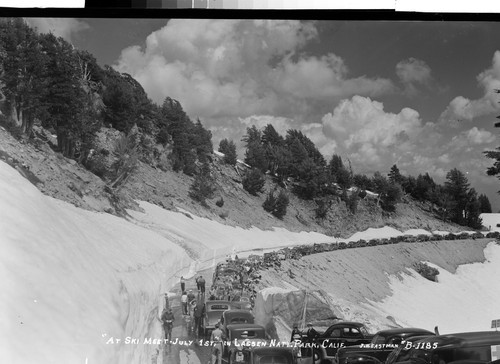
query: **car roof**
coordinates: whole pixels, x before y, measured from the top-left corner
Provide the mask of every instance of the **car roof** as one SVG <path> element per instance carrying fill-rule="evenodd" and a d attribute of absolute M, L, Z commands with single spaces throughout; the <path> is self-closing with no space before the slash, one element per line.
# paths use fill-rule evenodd
<path fill-rule="evenodd" d="M 351 321 L 339 321 L 341 322 L 337 322 L 331 325 L 329 328 L 336 327 L 347 327 L 345 326 L 352 327 L 359 327 L 366 326 L 362 323 Z"/>
<path fill-rule="evenodd" d="M 436 335 L 432 332 L 421 328 L 394 328 L 392 329 L 388 329 L 379 331 L 377 334 L 383 336 L 388 336 L 402 334 L 427 334 Z"/>
<path fill-rule="evenodd" d="M 250 311 L 242 309 L 231 309 L 223 312 L 223 314 L 226 318 L 227 315 L 228 317 L 235 316 L 249 316 L 249 315 L 253 317 L 253 315 Z"/>
<path fill-rule="evenodd" d="M 254 330 L 258 329 L 266 331 L 265 330 L 265 329 L 262 325 L 256 324 L 244 323 L 240 323 L 242 324 L 233 324 L 227 325 L 227 329 L 231 331 L 237 331 Z"/>
<path fill-rule="evenodd" d="M 500 345 L 500 332 L 496 331 L 484 331 L 480 332 L 468 332 L 458 333 L 443 335 L 436 336 L 432 338 L 432 341 L 437 343 L 440 348 L 461 346 L 459 347 L 468 346 L 497 345 Z M 427 339 L 423 339 L 424 342 Z"/>

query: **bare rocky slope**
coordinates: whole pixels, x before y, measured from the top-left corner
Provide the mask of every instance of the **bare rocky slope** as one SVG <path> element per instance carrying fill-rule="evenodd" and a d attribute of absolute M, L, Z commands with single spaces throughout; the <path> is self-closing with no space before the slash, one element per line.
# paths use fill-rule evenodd
<path fill-rule="evenodd" d="M 402 231 L 415 228 L 459 232 L 465 228 L 438 220 L 424 207 L 406 196 L 403 202 L 398 204 L 396 212 L 391 214 L 383 213 L 374 200 L 367 198 L 360 200 L 356 214 L 351 214 L 340 199 L 334 202 L 326 218 L 322 220 L 315 218 L 315 202 L 301 200 L 292 194 L 286 215 L 281 221 L 261 208 L 267 193 L 255 197 L 246 192 L 241 185 L 241 177 L 244 167 L 235 168 L 224 164 L 217 155 L 213 156 L 212 170 L 217 183 L 217 191 L 214 198 L 208 201 L 208 208 L 202 206 L 188 197 L 188 191 L 193 179 L 181 173 L 177 173 L 168 168 L 159 168 L 140 162 L 138 168 L 125 184 L 117 190 L 108 187 L 104 181 L 72 160 L 64 157 L 49 147 L 51 137 L 44 129 L 38 129 L 36 134 L 40 136 L 30 141 L 15 139 L 8 131 L 0 127 L 0 158 L 13 166 L 44 193 L 55 198 L 63 200 L 85 209 L 106 212 L 114 214 L 124 214 L 126 209 L 138 209 L 133 200 L 144 200 L 171 210 L 185 211 L 229 225 L 245 227 L 254 226 L 263 229 L 279 227 L 294 231 L 314 231 L 338 237 L 347 238 L 355 232 L 388 225 Z M 221 196 L 225 202 L 222 207 L 216 206 L 216 202 Z M 268 180 L 265 187 L 265 192 L 273 188 L 272 182 Z"/>

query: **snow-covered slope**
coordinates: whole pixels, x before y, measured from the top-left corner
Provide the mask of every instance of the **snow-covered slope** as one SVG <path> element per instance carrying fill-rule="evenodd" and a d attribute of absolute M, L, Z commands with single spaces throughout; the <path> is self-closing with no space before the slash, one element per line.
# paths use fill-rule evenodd
<path fill-rule="evenodd" d="M 16 171 L 4 163 L 0 163 L 0 212 L 1 266 L 0 283 L 2 298 L 0 305 L 1 325 L 1 359 L 7 363 L 84 363 L 145 362 L 147 353 L 140 350 L 132 350 L 123 345 L 104 345 L 109 337 L 143 336 L 158 328 L 151 324 L 157 316 L 156 310 L 165 288 L 160 285 L 180 267 L 180 257 L 188 259 L 184 250 L 157 234 L 111 215 L 89 212 L 43 195 Z"/>
<path fill-rule="evenodd" d="M 500 213 L 482 213 L 480 216 L 482 220 L 482 225 L 488 229 L 488 230 L 495 231 L 500 231 L 500 226 L 497 226 L 497 224 L 500 224 Z"/>
<path fill-rule="evenodd" d="M 379 309 L 381 315 L 392 315 L 400 325 L 410 327 L 426 327 L 431 328 L 435 325 L 439 326 L 440 332 L 445 333 L 465 331 L 483 331 L 489 329 L 492 320 L 500 318 L 499 304 L 500 300 L 500 246 L 493 241 L 484 250 L 486 262 L 467 264 L 459 266 L 454 274 L 435 264 L 427 263 L 439 270 L 438 282 L 432 282 L 422 277 L 413 269 L 408 269 L 406 273 L 398 276 L 390 276 L 390 285 L 393 294 L 380 302 L 372 302 L 371 304 Z"/>
<path fill-rule="evenodd" d="M 291 242 L 296 243 L 331 241 L 331 237 L 313 233 L 291 233 L 282 229 L 274 231 L 248 230 L 221 225 L 209 220 L 167 211 L 147 203 L 140 203 L 146 213 L 130 212 L 135 218 L 129 221 L 107 214 L 85 211 L 61 201 L 45 196 L 7 164 L 0 162 L 0 241 L 2 253 L 0 257 L 0 285 L 3 297 L 0 303 L 1 342 L 0 357 L 7 363 L 131 363 L 148 362 L 153 347 L 149 345 L 106 344 L 110 338 L 126 338 L 161 337 L 157 317 L 163 303 L 163 293 L 176 283 L 180 275 L 213 264 L 213 258 L 223 257 L 235 251 L 284 245 Z"/>
<path fill-rule="evenodd" d="M 110 338 L 126 338 L 161 337 L 157 317 L 163 303 L 163 294 L 178 282 L 179 277 L 213 265 L 214 261 L 234 252 L 243 255 L 254 249 L 267 249 L 294 244 L 329 242 L 336 239 L 317 233 L 294 233 L 281 229 L 266 231 L 231 227 L 185 213 L 171 212 L 141 201 L 143 213 L 130 211 L 131 217 L 128 221 L 108 214 L 91 212 L 77 208 L 70 204 L 45 196 L 7 164 L 0 162 L 0 288 L 2 292 L 0 303 L 0 361 L 13 364 L 78 363 L 148 363 L 155 347 L 151 345 L 128 345 L 124 343 L 107 344 Z M 388 228 L 372 229 L 356 235 L 345 241 L 393 236 L 404 233 Z M 394 283 L 393 292 L 396 301 L 383 301 L 378 310 L 390 310 L 402 300 L 397 292 L 406 292 L 411 282 L 401 287 Z M 474 276 L 476 272 L 469 272 L 466 276 Z M 408 233 L 423 233 L 419 230 Z"/>

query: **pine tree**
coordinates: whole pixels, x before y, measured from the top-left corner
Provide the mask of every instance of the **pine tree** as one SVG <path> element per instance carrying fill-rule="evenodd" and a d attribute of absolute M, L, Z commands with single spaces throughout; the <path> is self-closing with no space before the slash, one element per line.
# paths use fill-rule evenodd
<path fill-rule="evenodd" d="M 227 139 L 223 139 L 222 141 L 221 139 L 219 146 L 218 151 L 224 154 L 224 163 L 231 165 L 236 165 L 237 161 L 236 145 L 235 144 L 232 140 L 230 141 Z"/>
<path fill-rule="evenodd" d="M 47 65 L 47 57 L 40 44 L 40 38 L 26 23 L 23 18 L 9 18 L 0 20 L 0 43 L 4 57 L 0 61 L 2 72 L 2 93 L 6 99 L 3 106 L 3 113 L 9 117 L 20 128 L 22 133 L 29 134 L 36 118 L 40 118 L 44 111 L 43 96 L 47 88 L 47 79 L 46 75 Z"/>
<path fill-rule="evenodd" d="M 289 198 L 287 194 L 284 190 L 281 190 L 276 198 L 274 195 L 274 191 L 270 191 L 263 204 L 263 209 L 269 212 L 281 220 L 285 216 L 287 211 L 287 207 L 289 203 Z"/>
<path fill-rule="evenodd" d="M 201 203 L 203 206 L 207 206 L 206 199 L 212 199 L 216 190 L 215 181 L 211 174 L 210 167 L 208 163 L 203 163 L 201 170 L 195 177 L 190 187 L 189 192 L 189 196 L 194 200 Z"/>
<path fill-rule="evenodd" d="M 204 128 L 199 118 L 190 131 L 190 142 L 191 146 L 195 149 L 198 159 L 201 163 L 205 162 L 208 155 L 212 154 L 213 148 L 212 142 L 211 140 L 212 136 L 211 131 Z"/>
<path fill-rule="evenodd" d="M 284 190 L 281 190 L 277 197 L 275 209 L 274 208 L 273 215 L 274 215 L 280 219 L 281 219 L 286 215 L 287 209 L 289 202 L 289 198 L 287 194 Z"/>
<path fill-rule="evenodd" d="M 264 210 L 271 213 L 273 212 L 276 204 L 276 199 L 274 195 L 274 191 L 269 191 L 269 192 L 262 206 L 263 206 Z"/>
<path fill-rule="evenodd" d="M 402 190 L 399 184 L 391 183 L 387 183 L 386 190 L 382 193 L 380 201 L 382 209 L 390 212 L 394 212 L 396 208 L 396 203 L 400 202 L 402 194 Z"/>
<path fill-rule="evenodd" d="M 478 198 L 478 200 L 480 204 L 480 212 L 483 213 L 490 213 L 492 212 L 492 208 L 490 202 L 488 198 L 485 194 L 480 194 Z"/>
<path fill-rule="evenodd" d="M 256 196 L 258 193 L 262 192 L 263 188 L 265 184 L 265 180 L 264 176 L 260 170 L 254 167 L 253 169 L 246 173 L 242 181 L 243 188 L 252 195 Z"/>
<path fill-rule="evenodd" d="M 474 188 L 471 188 L 467 195 L 467 202 L 465 208 L 465 219 L 466 225 L 474 229 L 482 229 L 482 219 L 480 218 L 481 210 L 481 205 L 477 198 L 477 193 Z"/>
<path fill-rule="evenodd" d="M 468 197 L 469 183 L 467 179 L 464 174 L 460 171 L 455 168 L 448 172 L 446 176 L 445 189 L 447 193 L 451 198 L 450 205 L 451 210 L 450 213 L 450 217 L 452 221 L 459 224 L 464 225 L 465 221 L 465 209 L 468 201 Z"/>
<path fill-rule="evenodd" d="M 283 147 L 285 143 L 285 142 L 284 138 L 280 135 L 279 134 L 272 125 L 273 124 L 267 124 L 265 128 L 263 129 L 262 134 L 261 140 L 264 147 L 264 148 L 271 147 Z"/>
<path fill-rule="evenodd" d="M 267 162 L 264 148 L 262 145 L 262 135 L 261 131 L 257 129 L 255 125 L 251 127 L 247 128 L 247 133 L 243 136 L 242 141 L 246 142 L 245 162 L 252 167 L 260 169 L 262 171 L 267 171 Z"/>
<path fill-rule="evenodd" d="M 396 183 L 401 184 L 402 180 L 402 176 L 397 166 L 394 164 L 391 168 L 391 169 L 388 175 L 389 180 L 393 183 Z"/>

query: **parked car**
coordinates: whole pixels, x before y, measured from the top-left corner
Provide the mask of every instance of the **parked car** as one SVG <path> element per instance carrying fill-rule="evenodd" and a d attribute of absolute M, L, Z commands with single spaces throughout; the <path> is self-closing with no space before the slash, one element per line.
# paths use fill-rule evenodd
<path fill-rule="evenodd" d="M 247 364 L 251 362 L 251 354 L 252 350 L 258 347 L 267 345 L 268 341 L 268 337 L 263 326 L 251 323 L 240 323 L 238 324 L 231 324 L 227 325 L 226 330 L 227 334 L 225 336 L 227 343 L 224 348 L 223 353 L 223 357 L 228 364 L 239 363 L 243 363 Z"/>
<path fill-rule="evenodd" d="M 205 338 L 209 339 L 211 331 L 215 329 L 215 324 L 219 322 L 221 318 L 223 312 L 230 309 L 234 307 L 231 302 L 227 301 L 217 300 L 210 300 L 206 302 L 206 312 L 203 323 L 203 329 Z"/>
<path fill-rule="evenodd" d="M 371 342 L 373 335 L 369 333 L 364 324 L 350 321 L 341 321 L 335 323 L 330 326 L 323 332 L 313 336 L 304 331 L 302 338 L 301 355 L 303 358 L 313 356 L 314 363 L 326 358 L 333 360 L 339 348 L 355 345 L 366 344 Z"/>
<path fill-rule="evenodd" d="M 484 363 L 497 361 L 500 357 L 500 332 L 496 331 L 487 331 L 485 332 L 470 332 L 436 336 L 416 341 L 404 343 L 398 348 L 396 353 L 386 360 L 386 364 L 403 363 L 407 364 L 411 363 L 426 364 L 473 363 Z"/>
<path fill-rule="evenodd" d="M 252 313 L 248 310 L 236 309 L 231 309 L 223 312 L 220 319 L 221 329 L 227 339 L 229 333 L 227 328 L 229 325 L 240 324 L 254 324 L 254 317 Z"/>
<path fill-rule="evenodd" d="M 251 352 L 251 357 L 250 364 L 297 364 L 297 359 L 294 353 L 293 348 L 289 347 L 255 347 Z"/>
<path fill-rule="evenodd" d="M 338 349 L 336 355 L 336 364 L 370 363 L 375 363 L 377 364 L 384 363 L 391 352 L 398 348 L 401 343 L 406 341 L 413 337 L 417 337 L 422 338 L 422 336 L 435 336 L 434 332 L 418 328 L 399 328 L 395 329 L 382 330 L 375 334 L 370 343 L 358 345 L 349 346 Z"/>

